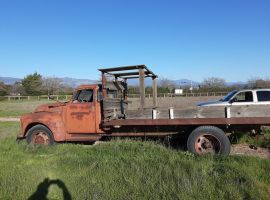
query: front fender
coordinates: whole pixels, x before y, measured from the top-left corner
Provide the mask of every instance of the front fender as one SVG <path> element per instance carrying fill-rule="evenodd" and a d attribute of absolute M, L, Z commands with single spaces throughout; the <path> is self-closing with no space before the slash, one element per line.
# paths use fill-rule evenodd
<path fill-rule="evenodd" d="M 25 115 L 20 118 L 21 125 L 21 129 L 19 137 L 21 138 L 26 136 L 28 130 L 35 125 L 40 124 L 42 124 L 49 128 L 53 134 L 54 140 L 57 141 L 65 141 L 67 132 L 65 127 L 60 113 L 50 112 L 40 112 L 36 113 L 33 113 Z"/>

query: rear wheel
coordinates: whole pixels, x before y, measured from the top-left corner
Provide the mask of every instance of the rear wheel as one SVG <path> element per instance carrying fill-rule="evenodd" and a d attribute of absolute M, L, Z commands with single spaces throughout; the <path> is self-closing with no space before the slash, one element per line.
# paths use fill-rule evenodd
<path fill-rule="evenodd" d="M 230 153 L 231 145 L 229 139 L 221 129 L 213 126 L 202 126 L 197 128 L 189 135 L 187 143 L 187 147 L 189 151 L 197 155 L 208 154 L 206 153 L 229 155 Z"/>
<path fill-rule="evenodd" d="M 26 140 L 28 144 L 46 145 L 53 145 L 54 143 L 53 135 L 51 131 L 46 127 L 42 125 L 35 125 L 34 127 L 30 128 L 28 132 L 27 133 Z"/>

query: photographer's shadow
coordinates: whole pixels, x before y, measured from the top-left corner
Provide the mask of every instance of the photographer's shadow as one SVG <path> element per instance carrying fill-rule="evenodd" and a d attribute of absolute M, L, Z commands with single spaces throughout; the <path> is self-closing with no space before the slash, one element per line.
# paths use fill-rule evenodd
<path fill-rule="evenodd" d="M 36 192 L 29 197 L 28 200 L 46 200 L 48 195 L 49 187 L 52 185 L 56 185 L 62 190 L 63 194 L 63 199 L 66 200 L 70 200 L 72 199 L 70 194 L 67 188 L 64 183 L 60 180 L 59 179 L 53 180 L 49 180 L 49 178 L 47 178 L 37 186 L 37 188 Z"/>

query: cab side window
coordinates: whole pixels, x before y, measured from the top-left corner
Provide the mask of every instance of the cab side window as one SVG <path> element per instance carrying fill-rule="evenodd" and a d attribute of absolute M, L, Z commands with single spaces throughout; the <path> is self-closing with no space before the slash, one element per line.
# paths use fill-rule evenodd
<path fill-rule="evenodd" d="M 237 97 L 233 98 L 235 99 L 235 102 L 253 102 L 253 95 L 251 91 L 246 91 L 248 92 L 241 92 L 235 96 Z"/>
<path fill-rule="evenodd" d="M 270 101 L 270 91 L 257 91 L 257 97 L 259 102 Z"/>
<path fill-rule="evenodd" d="M 77 91 L 77 92 L 74 97 L 74 101 L 83 102 L 93 102 L 93 90 L 89 89 L 83 89 L 85 90 L 81 90 Z"/>

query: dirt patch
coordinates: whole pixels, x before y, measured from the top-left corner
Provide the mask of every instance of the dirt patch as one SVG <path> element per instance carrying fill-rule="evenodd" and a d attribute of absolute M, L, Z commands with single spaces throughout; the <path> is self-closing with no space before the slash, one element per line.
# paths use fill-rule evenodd
<path fill-rule="evenodd" d="M 157 99 L 158 103 L 158 107 L 162 107 L 169 108 L 167 107 L 181 108 L 192 107 L 196 106 L 197 103 L 212 100 L 217 100 L 221 98 L 220 96 L 212 97 L 207 96 L 209 97 L 202 96 L 204 97 L 166 97 L 164 98 L 160 97 Z M 128 109 L 131 110 L 136 110 L 139 108 L 140 104 L 140 99 L 138 98 L 129 98 L 128 101 L 129 99 Z M 146 98 L 145 101 L 145 107 L 152 107 L 153 103 L 153 102 L 152 98 Z"/>
<path fill-rule="evenodd" d="M 0 117 L 0 122 L 17 122 L 21 120 L 17 117 Z"/>
<path fill-rule="evenodd" d="M 270 153 L 269 149 L 265 148 L 256 147 L 251 145 L 245 144 L 235 144 L 237 145 L 232 145 L 231 155 L 243 155 L 250 156 L 259 157 L 263 159 L 270 159 Z"/>

